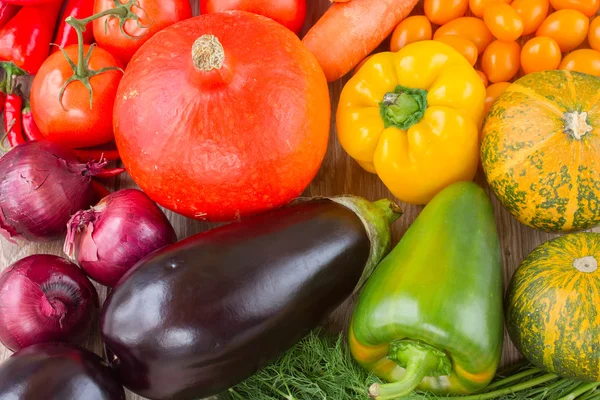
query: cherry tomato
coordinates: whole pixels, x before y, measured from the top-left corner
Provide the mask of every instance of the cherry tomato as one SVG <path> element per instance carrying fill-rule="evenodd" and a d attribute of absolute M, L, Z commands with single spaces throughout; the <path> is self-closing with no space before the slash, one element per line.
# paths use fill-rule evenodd
<path fill-rule="evenodd" d="M 297 34 L 300 32 L 304 24 L 307 9 L 306 0 L 200 0 L 200 9 L 202 14 L 232 10 L 242 10 L 269 17 L 283 25 Z M 169 1 L 162 0 L 163 2 L 168 3 Z"/>
<path fill-rule="evenodd" d="M 496 40 L 488 46 L 483 54 L 481 62 L 482 68 L 490 82 L 497 83 L 495 82 L 510 81 L 516 75 L 520 67 L 520 46 L 514 41 L 507 42 L 505 41 Z"/>
<path fill-rule="evenodd" d="M 471 17 L 463 17 L 451 21 L 448 23 L 439 27 L 434 35 L 434 40 L 437 40 L 440 36 L 454 35 L 463 37 L 474 43 L 477 47 L 479 54 L 483 53 L 486 48 L 494 39 L 492 34 L 483 21 L 477 18 Z"/>
<path fill-rule="evenodd" d="M 98 45 L 112 54 L 126 64 L 140 47 L 157 32 L 181 20 L 191 18 L 192 14 L 191 6 L 189 0 L 137 0 L 138 6 L 132 7 L 132 12 L 138 16 L 139 21 L 129 18 L 121 29 L 119 18 L 106 16 L 93 21 L 93 27 L 94 37 Z M 94 14 L 115 8 L 115 3 L 126 4 L 128 0 L 95 0 L 94 5 Z M 122 29 L 129 35 L 124 35 Z"/>
<path fill-rule="evenodd" d="M 600 0 L 550 0 L 551 5 L 555 10 L 559 10 L 568 9 L 576 10 L 584 14 L 588 17 L 593 17 L 597 13 L 600 6 Z"/>
<path fill-rule="evenodd" d="M 428 19 L 435 24 L 442 25 L 454 19 L 464 16 L 468 8 L 469 2 L 468 0 L 424 0 L 424 12 Z"/>
<path fill-rule="evenodd" d="M 560 64 L 562 56 L 559 45 L 552 38 L 540 36 L 530 39 L 523 47 L 521 53 L 521 67 L 524 73 L 527 74 L 538 71 L 551 70 L 557 69 Z"/>
<path fill-rule="evenodd" d="M 73 74 L 73 70 L 62 52 L 56 52 L 47 58 L 33 80 L 30 93 L 31 109 L 35 121 L 40 130 L 49 140 L 60 143 L 72 148 L 90 147 L 107 143 L 113 139 L 112 114 L 117 88 L 123 75 L 121 71 L 115 70 L 102 73 L 90 79 L 93 95 L 92 107 L 90 108 L 89 93 L 82 83 L 77 81 L 72 82 L 66 87 L 61 103 L 59 99 L 60 90 L 65 83 Z M 87 66 L 92 70 L 99 70 L 106 67 L 124 67 L 115 57 L 105 50 L 97 47 L 93 50 Z M 63 49 L 76 65 L 78 61 L 78 45 L 72 45 Z M 91 46 L 84 46 L 84 50 L 87 55 Z"/>
<path fill-rule="evenodd" d="M 366 57 L 354 68 L 353 73 L 354 74 L 356 74 L 360 69 L 372 56 L 373 55 L 370 55 Z"/>
<path fill-rule="evenodd" d="M 431 40 L 432 36 L 432 27 L 430 21 L 424 16 L 411 16 L 400 22 L 393 32 L 390 44 L 391 51 L 395 52 L 409 44 L 414 42 L 426 40 Z"/>
<path fill-rule="evenodd" d="M 507 41 L 513 41 L 517 39 L 522 35 L 524 28 L 524 21 L 520 14 L 513 8 L 509 5 L 501 2 L 496 2 L 486 6 L 484 13 L 484 21 L 492 33 L 497 39 Z"/>
<path fill-rule="evenodd" d="M 511 84 L 510 82 L 498 82 L 488 86 L 486 90 L 486 96 L 484 104 L 484 110 L 486 115 L 493 102 L 497 99 L 499 95 L 503 93 Z"/>
<path fill-rule="evenodd" d="M 546 18 L 536 32 L 536 36 L 545 36 L 550 37 L 557 42 L 562 52 L 567 52 L 572 50 L 579 46 L 585 39 L 588 33 L 589 19 L 582 13 L 578 11 L 569 9 L 565 9 L 554 12 Z"/>
<path fill-rule="evenodd" d="M 473 66 L 477 62 L 478 56 L 478 52 L 477 48 L 473 42 L 463 37 L 454 35 L 450 35 L 446 36 L 442 36 L 437 39 L 436 40 L 447 44 L 456 50 L 467 59 L 468 62 Z"/>
<path fill-rule="evenodd" d="M 479 70 L 475 70 L 481 79 L 485 87 L 487 88 L 489 84 L 488 78 L 487 77 L 483 71 Z"/>
<path fill-rule="evenodd" d="M 516 0 L 511 3 L 511 7 L 515 9 L 522 18 L 524 23 L 523 35 L 528 35 L 534 33 L 548 15 L 549 7 L 549 0 Z"/>
<path fill-rule="evenodd" d="M 482 18 L 484 14 L 484 10 L 486 6 L 492 3 L 497 2 L 501 2 L 506 4 L 510 4 L 512 0 L 469 0 L 469 4 L 472 14 L 476 16 L 477 17 Z"/>
<path fill-rule="evenodd" d="M 589 27 L 588 38 L 589 43 L 591 48 L 595 50 L 600 51 L 600 17 L 595 17 L 591 22 Z"/>
<path fill-rule="evenodd" d="M 600 76 L 600 52 L 590 49 L 580 49 L 572 52 L 565 56 L 559 68 L 563 70 L 568 70 L 586 73 L 591 75 Z"/>

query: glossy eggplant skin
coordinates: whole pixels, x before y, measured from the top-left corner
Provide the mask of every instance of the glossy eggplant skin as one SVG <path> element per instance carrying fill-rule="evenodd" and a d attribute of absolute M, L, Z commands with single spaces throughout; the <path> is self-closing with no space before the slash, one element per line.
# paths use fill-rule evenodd
<path fill-rule="evenodd" d="M 318 200 L 281 209 L 202 233 L 157 251 L 140 263 L 122 279 L 105 304 L 102 320 L 102 335 L 107 349 L 124 385 L 136 393 L 151 399 L 171 399 L 182 400 L 204 398 L 227 389 L 250 376 L 293 345 L 320 322 L 352 293 L 360 278 L 370 253 L 370 241 L 365 228 L 358 216 L 347 208 L 330 200 Z"/>
<path fill-rule="evenodd" d="M 0 399 L 41 400 L 125 400 L 124 389 L 118 381 L 114 372 L 99 356 L 87 350 L 66 343 L 43 343 L 30 346 L 17 352 L 0 365 Z"/>

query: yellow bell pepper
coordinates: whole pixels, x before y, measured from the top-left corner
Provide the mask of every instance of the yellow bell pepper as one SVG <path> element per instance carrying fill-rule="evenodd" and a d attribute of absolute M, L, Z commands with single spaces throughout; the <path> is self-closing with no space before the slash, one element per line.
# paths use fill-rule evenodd
<path fill-rule="evenodd" d="M 366 170 L 377 174 L 392 193 L 402 201 L 414 204 L 425 204 L 444 188 L 454 182 L 474 179 L 479 161 L 479 146 L 478 133 L 483 117 L 485 88 L 476 72 L 464 57 L 448 45 L 435 41 L 423 41 L 408 45 L 396 53 L 386 52 L 373 55 L 348 82 L 342 91 L 337 112 L 337 131 L 340 142 L 345 151 Z"/>

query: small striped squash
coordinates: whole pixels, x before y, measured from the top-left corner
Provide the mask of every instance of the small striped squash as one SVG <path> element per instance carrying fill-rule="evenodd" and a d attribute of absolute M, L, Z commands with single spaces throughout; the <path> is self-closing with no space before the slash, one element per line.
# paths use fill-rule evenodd
<path fill-rule="evenodd" d="M 494 102 L 484 122 L 481 153 L 482 165 L 489 184 L 504 207 L 522 223 L 543 231 L 573 231 L 586 229 L 600 224 L 600 79 L 590 75 L 566 71 L 544 71 L 526 75 L 514 83 Z"/>
<path fill-rule="evenodd" d="M 563 377 L 588 381 L 600 381 L 600 270 L 597 265 L 600 260 L 600 233 L 578 233 L 560 237 L 540 245 L 525 259 L 512 278 L 507 294 L 506 323 L 512 341 L 525 357 L 538 367 Z"/>

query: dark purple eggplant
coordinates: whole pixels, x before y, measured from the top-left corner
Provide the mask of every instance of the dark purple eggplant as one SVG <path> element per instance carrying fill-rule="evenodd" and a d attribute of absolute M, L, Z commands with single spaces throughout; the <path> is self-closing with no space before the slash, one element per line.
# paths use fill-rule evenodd
<path fill-rule="evenodd" d="M 402 214 L 400 208 L 386 199 L 371 203 L 361 198 L 348 197 L 310 199 L 196 235 L 155 252 L 140 262 L 123 277 L 104 305 L 101 328 L 110 361 L 118 372 L 121 382 L 132 391 L 151 399 L 187 400 L 211 396 L 229 388 L 247 378 L 292 346 L 317 325 L 361 285 L 390 248 L 391 238 L 389 225 Z"/>
<path fill-rule="evenodd" d="M 106 362 L 96 354 L 73 345 L 62 343 L 43 343 L 30 346 L 21 350 L 14 354 L 0 365 L 0 399 L 41 400 L 125 400 L 125 393 L 114 372 Z"/>

